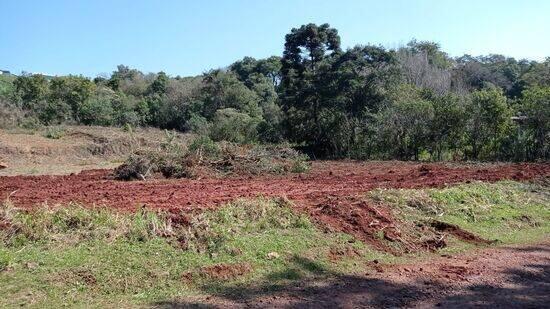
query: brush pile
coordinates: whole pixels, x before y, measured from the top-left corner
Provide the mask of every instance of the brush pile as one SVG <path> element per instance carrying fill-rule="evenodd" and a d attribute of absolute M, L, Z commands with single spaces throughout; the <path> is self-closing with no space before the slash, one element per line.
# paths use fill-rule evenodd
<path fill-rule="evenodd" d="M 205 137 L 198 137 L 186 149 L 180 145 L 174 144 L 163 145 L 157 150 L 139 150 L 132 153 L 122 165 L 115 169 L 114 174 L 115 178 L 121 180 L 144 180 L 150 178 L 183 178 L 220 177 L 233 175 L 242 176 L 250 175 L 299 173 L 306 172 L 309 168 L 308 157 L 289 147 L 279 146 L 240 145 L 226 142 L 216 143 Z"/>

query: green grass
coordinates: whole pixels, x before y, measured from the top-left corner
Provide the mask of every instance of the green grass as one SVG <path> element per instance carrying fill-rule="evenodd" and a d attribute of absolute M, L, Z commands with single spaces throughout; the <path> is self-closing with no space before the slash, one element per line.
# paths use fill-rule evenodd
<path fill-rule="evenodd" d="M 122 214 L 103 209 L 88 209 L 76 205 L 54 208 L 45 208 L 29 213 L 14 209 L 7 203 L 3 206 L 0 219 L 11 226 L 1 231 L 0 260 L 0 307 L 28 306 L 41 307 L 80 306 L 101 306 L 117 303 L 123 307 L 206 293 L 214 293 L 230 286 L 244 286 L 254 282 L 276 287 L 295 280 L 337 271 L 349 271 L 355 266 L 351 259 L 343 258 L 338 264 L 328 260 L 328 252 L 333 248 L 355 247 L 362 254 L 361 259 L 384 258 L 384 254 L 375 252 L 356 242 L 348 235 L 335 233 L 327 234 L 320 231 L 305 217 L 292 213 L 285 200 L 251 200 L 236 201 L 218 210 L 187 217 L 189 223 L 182 227 L 170 222 L 166 214 L 142 211 L 132 214 Z M 249 272 L 224 280 L 209 277 L 203 270 L 207 265 L 247 265 Z M 312 260 L 315 264 L 301 266 L 296 264 L 297 260 Z M 277 258 L 268 257 L 271 252 L 276 252 Z M 184 274 L 190 274 L 190 278 L 183 278 Z"/>
<path fill-rule="evenodd" d="M 292 211 L 287 200 L 280 199 L 237 200 L 216 210 L 195 214 L 178 214 L 158 213 L 141 209 L 133 213 L 119 213 L 103 208 L 90 209 L 73 204 L 27 212 L 13 208 L 8 201 L 0 209 L 0 307 L 28 306 L 33 307 L 102 307 L 106 306 L 129 307 L 147 305 L 201 295 L 232 294 L 252 294 L 260 290 L 264 293 L 317 279 L 329 279 L 335 276 L 365 273 L 367 262 L 375 259 L 387 263 L 430 258 L 428 253 L 396 257 L 373 250 L 346 234 L 323 232 L 310 222 L 309 218 Z M 500 244 L 531 242 L 550 234 L 550 195 L 548 184 L 522 183 L 506 181 L 492 184 L 477 182 L 440 189 L 405 190 L 377 190 L 367 193 L 368 198 L 387 205 L 402 222 L 404 233 L 409 227 L 413 236 L 415 224 L 435 219 L 456 224 L 487 239 L 498 239 Z M 241 270 L 227 277 L 213 277 L 208 268 L 217 265 Z M 476 247 L 449 237 L 446 252 L 456 252 Z M 330 251 L 353 252 L 331 260 Z"/>
<path fill-rule="evenodd" d="M 470 232 L 489 240 L 495 240 L 501 244 L 523 243 L 536 240 L 550 234 L 550 192 L 547 184 L 538 183 L 523 183 L 511 181 L 502 181 L 495 183 L 476 182 L 454 186 L 442 189 L 402 190 L 395 189 L 387 190 L 376 190 L 369 193 L 369 197 L 392 206 L 396 214 L 405 221 L 420 222 L 428 222 L 433 219 L 457 225 Z M 456 246 L 471 247 L 454 242 Z"/>

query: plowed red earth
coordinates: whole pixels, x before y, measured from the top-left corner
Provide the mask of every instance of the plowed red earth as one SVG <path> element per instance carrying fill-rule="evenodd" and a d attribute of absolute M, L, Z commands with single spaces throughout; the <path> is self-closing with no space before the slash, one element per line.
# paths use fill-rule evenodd
<path fill-rule="evenodd" d="M 406 232 L 402 232 L 403 224 L 393 217 L 392 210 L 383 205 L 373 205 L 358 196 L 374 188 L 409 188 L 438 187 L 471 180 L 494 181 L 505 179 L 523 180 L 550 176 L 550 164 L 459 165 L 454 167 L 437 164 L 426 164 L 398 162 L 314 162 L 311 173 L 305 175 L 249 177 L 217 179 L 212 178 L 193 180 L 155 180 L 127 182 L 113 180 L 109 170 L 95 170 L 67 176 L 24 176 L 0 177 L 0 197 L 8 197 L 18 207 L 38 207 L 45 203 L 52 205 L 74 201 L 89 206 L 102 205 L 121 210 L 134 210 L 141 206 L 170 210 L 178 221 L 183 216 L 239 198 L 262 196 L 271 197 L 285 197 L 294 201 L 293 207 L 299 211 L 308 214 L 314 222 L 326 229 L 348 233 L 377 249 L 395 254 L 425 250 L 433 250 L 445 246 L 442 233 L 449 233 L 449 227 L 442 231 L 431 229 L 423 231 L 428 241 L 412 237 Z M 490 242 L 455 227 L 453 235 L 466 235 L 469 242 L 480 243 Z M 401 243 L 399 251 L 388 243 Z M 383 232 L 383 240 L 378 236 Z"/>
<path fill-rule="evenodd" d="M 168 209 L 175 208 L 190 210 L 210 207 L 242 197 L 271 196 L 287 197 L 304 205 L 318 205 L 331 198 L 354 196 L 375 188 L 409 188 L 438 187 L 450 184 L 474 180 L 495 181 L 506 179 L 523 180 L 550 176 L 550 163 L 528 164 L 469 165 L 448 166 L 440 164 L 427 164 L 400 162 L 325 162 L 313 162 L 312 171 L 307 174 L 287 176 L 238 177 L 221 179 L 210 178 L 206 179 L 153 180 L 128 182 L 112 180 L 109 170 L 94 170 L 66 176 L 8 176 L 0 177 L 0 199 L 9 198 L 18 207 L 31 207 L 42 203 L 55 204 L 73 201 L 89 205 L 104 205 L 119 209 L 133 209 L 137 206 Z"/>

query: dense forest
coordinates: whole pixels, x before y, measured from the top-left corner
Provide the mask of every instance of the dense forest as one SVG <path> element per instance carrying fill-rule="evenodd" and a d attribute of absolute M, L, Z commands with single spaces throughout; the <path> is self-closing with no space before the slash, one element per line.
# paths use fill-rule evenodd
<path fill-rule="evenodd" d="M 172 77 L 162 72 L 147 74 L 120 64 L 110 77 L 57 76 L 52 77 L 35 74 L 0 75 L 0 127 L 19 126 L 31 128 L 43 125 L 72 124 L 111 126 L 148 126 L 196 133 L 218 141 L 223 140 L 239 143 L 275 143 L 288 142 L 316 157 L 334 158 L 424 160 L 546 160 L 550 158 L 550 57 L 542 62 L 515 59 L 500 55 L 449 57 L 437 43 L 413 40 L 406 45 L 395 50 L 373 45 L 360 45 L 346 49 L 342 49 L 338 31 L 327 24 L 320 25 L 308 24 L 291 30 L 286 36 L 283 55 L 264 59 L 244 58 L 222 69 L 215 69 L 195 77 Z"/>

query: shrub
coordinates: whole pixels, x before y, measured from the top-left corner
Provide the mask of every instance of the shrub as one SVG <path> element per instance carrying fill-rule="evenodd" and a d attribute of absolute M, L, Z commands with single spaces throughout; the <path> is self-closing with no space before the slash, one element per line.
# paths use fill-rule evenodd
<path fill-rule="evenodd" d="M 194 139 L 190 144 L 188 148 L 189 151 L 200 155 L 204 155 L 211 158 L 215 158 L 219 156 L 221 150 L 219 146 L 211 139 L 207 136 L 203 136 L 201 135 Z"/>
<path fill-rule="evenodd" d="M 65 135 L 65 129 L 62 127 L 48 127 L 44 133 L 43 136 L 47 138 L 54 139 L 59 139 Z"/>
<path fill-rule="evenodd" d="M 212 126 L 210 130 L 210 137 L 216 141 L 228 141 L 238 143 L 254 142 L 257 138 L 257 133 L 256 128 L 260 119 L 252 117 L 247 114 L 238 112 L 238 111 L 232 108 L 227 108 L 225 109 L 217 110 L 215 114 Z"/>
<path fill-rule="evenodd" d="M 205 117 L 203 117 L 199 115 L 193 114 L 187 122 L 187 127 L 188 127 L 190 131 L 200 135 L 207 135 L 210 129 L 210 125 Z"/>
<path fill-rule="evenodd" d="M 0 98 L 0 128 L 9 128 L 16 127 L 24 118 L 24 114 L 23 110 L 14 104 L 10 101 L 1 97 Z"/>
<path fill-rule="evenodd" d="M 132 180 L 139 179 L 144 180 L 146 176 L 148 176 L 150 172 L 154 171 L 156 169 L 154 163 L 149 154 L 145 153 L 134 153 L 129 156 L 123 164 L 118 167 L 114 170 L 115 178 L 119 180 Z"/>
<path fill-rule="evenodd" d="M 35 130 L 39 129 L 42 125 L 38 119 L 34 117 L 30 116 L 31 117 L 25 117 L 25 118 L 21 120 L 20 125 L 22 128 L 30 130 Z"/>
<path fill-rule="evenodd" d="M 113 117 L 114 111 L 111 102 L 107 98 L 103 97 L 94 97 L 85 101 L 80 108 L 78 112 L 78 117 L 80 121 L 84 124 L 89 125 L 98 125 L 107 126 L 113 124 Z"/>

